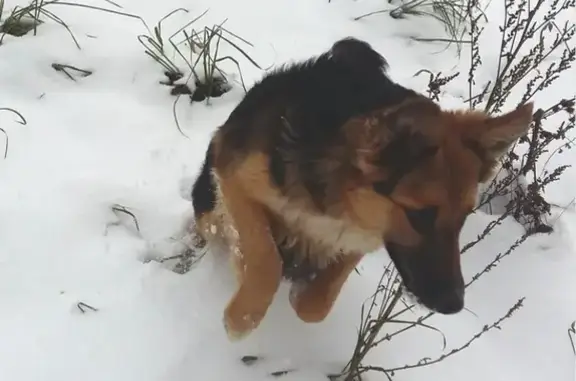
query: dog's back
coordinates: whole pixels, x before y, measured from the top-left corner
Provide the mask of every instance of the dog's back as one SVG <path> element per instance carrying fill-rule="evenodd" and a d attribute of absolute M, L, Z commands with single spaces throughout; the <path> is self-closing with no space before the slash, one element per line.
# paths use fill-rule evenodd
<path fill-rule="evenodd" d="M 383 57 L 365 42 L 351 38 L 337 41 L 328 52 L 307 61 L 283 66 L 271 72 L 251 88 L 220 130 L 223 145 L 229 145 L 238 153 L 256 148 L 270 148 L 273 142 L 265 140 L 277 138 L 285 125 L 281 121 L 282 117 L 291 125 L 293 134 L 300 138 L 300 143 L 312 145 L 335 136 L 342 124 L 352 117 L 385 106 L 396 104 L 415 93 L 392 82 L 386 74 L 387 63 Z"/>
<path fill-rule="evenodd" d="M 353 38 L 345 38 L 334 43 L 330 50 L 316 57 L 303 62 L 284 65 L 268 74 L 251 88 L 216 133 L 222 150 L 217 158 L 222 166 L 240 161 L 248 152 L 261 151 L 270 157 L 270 174 L 278 187 L 282 188 L 286 182 L 286 162 L 294 163 L 296 170 L 301 169 L 296 177 L 305 183 L 307 178 L 317 179 L 314 169 L 308 164 L 318 159 L 329 142 L 337 137 L 340 127 L 351 118 L 378 108 L 399 104 L 409 97 L 416 97 L 416 93 L 391 81 L 386 73 L 388 65 L 385 59 L 367 43 Z M 215 165 L 214 150 L 211 144 L 206 153 L 206 158 L 192 193 L 193 204 L 197 218 L 215 208 L 215 189 L 209 174 L 211 166 Z M 297 156 L 289 147 L 298 145 Z M 308 187 L 313 187 L 314 181 L 308 181 Z"/>

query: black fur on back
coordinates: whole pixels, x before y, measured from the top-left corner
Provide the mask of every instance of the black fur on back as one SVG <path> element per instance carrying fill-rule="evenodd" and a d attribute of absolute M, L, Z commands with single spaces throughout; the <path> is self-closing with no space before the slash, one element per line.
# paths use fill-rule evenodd
<path fill-rule="evenodd" d="M 351 117 L 382 107 L 401 102 L 415 93 L 392 82 L 386 74 L 387 61 L 366 42 L 349 37 L 336 42 L 329 51 L 309 60 L 293 64 L 287 64 L 269 73 L 249 90 L 239 105 L 235 108 L 222 128 L 222 132 L 229 137 L 228 142 L 239 149 L 252 147 L 249 141 L 260 134 L 269 135 L 270 131 L 258 131 L 262 129 L 276 128 L 282 116 L 286 117 L 298 136 L 314 145 L 334 134 Z"/>

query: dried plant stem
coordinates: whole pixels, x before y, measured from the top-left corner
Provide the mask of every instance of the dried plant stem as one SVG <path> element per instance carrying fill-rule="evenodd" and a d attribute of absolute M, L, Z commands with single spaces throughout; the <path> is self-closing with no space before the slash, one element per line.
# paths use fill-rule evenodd
<path fill-rule="evenodd" d="M 5 108 L 0 107 L 0 112 L 9 112 L 16 115 L 16 116 L 20 119 L 16 121 L 18 124 L 25 125 L 28 123 L 22 114 L 16 110 L 11 108 Z M 5 142 L 4 159 L 8 158 L 7 157 L 9 145 L 9 138 L 7 133 L 6 130 L 1 127 L 0 128 L 0 132 L 2 132 L 5 137 Z"/>
<path fill-rule="evenodd" d="M 415 363 L 397 367 L 386 368 L 375 366 L 364 366 L 360 367 L 360 373 L 371 371 L 375 371 L 382 372 L 391 376 L 393 376 L 395 372 L 399 371 L 428 366 L 438 363 L 464 350 L 469 347 L 482 336 L 493 329 L 501 329 L 500 325 L 507 319 L 511 318 L 514 313 L 522 307 L 525 298 L 521 298 L 510 308 L 508 312 L 492 324 L 484 326 L 482 330 L 473 335 L 469 340 L 460 346 L 451 350 L 448 352 L 441 355 L 434 359 L 423 359 Z"/>

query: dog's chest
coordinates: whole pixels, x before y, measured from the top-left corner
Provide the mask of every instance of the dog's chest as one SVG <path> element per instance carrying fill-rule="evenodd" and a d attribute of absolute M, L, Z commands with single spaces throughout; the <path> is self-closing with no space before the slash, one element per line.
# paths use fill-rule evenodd
<path fill-rule="evenodd" d="M 281 199 L 270 201 L 269 206 L 273 211 L 278 221 L 274 234 L 276 239 L 293 255 L 322 267 L 337 256 L 353 253 L 366 253 L 376 250 L 383 244 L 379 235 L 362 229 L 345 220 L 336 219 L 330 216 L 309 213 L 302 208 Z"/>

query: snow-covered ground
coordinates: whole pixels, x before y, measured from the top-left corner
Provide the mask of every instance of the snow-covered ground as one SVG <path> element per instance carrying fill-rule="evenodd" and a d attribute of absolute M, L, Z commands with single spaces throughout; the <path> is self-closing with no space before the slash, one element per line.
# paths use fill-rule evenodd
<path fill-rule="evenodd" d="M 328 320 L 318 325 L 306 325 L 298 320 L 288 305 L 286 288 L 282 289 L 262 326 L 243 342 L 228 343 L 221 322 L 222 311 L 233 289 L 232 277 L 217 257 L 208 255 L 194 270 L 182 276 L 149 259 L 152 255 L 170 256 L 174 247 L 169 240 L 180 228 L 192 206 L 183 195 L 198 171 L 210 134 L 228 115 L 244 94 L 240 86 L 207 105 L 180 99 L 175 110 L 186 139 L 175 126 L 171 89 L 158 83 L 165 78 L 159 65 L 144 54 L 136 36 L 148 32 L 139 20 L 91 10 L 55 5 L 49 8 L 69 25 L 81 46 L 79 51 L 65 29 L 51 21 L 39 27 L 37 36 L 6 37 L 0 49 L 0 106 L 16 109 L 26 117 L 27 125 L 18 124 L 14 115 L 0 111 L 0 126 L 10 138 L 7 158 L 0 161 L 0 380 L 5 381 L 193 381 L 254 381 L 270 379 L 269 372 L 290 368 L 299 370 L 283 376 L 282 380 L 325 380 L 324 373 L 337 371 L 348 360 L 356 338 L 361 303 L 371 294 L 387 259 L 385 252 L 375 253 L 360 265 L 360 275 L 351 277 Z M 556 221 L 553 235 L 534 236 L 468 290 L 466 311 L 454 316 L 435 316 L 429 322 L 446 334 L 448 350 L 467 342 L 472 335 L 504 314 L 520 297 L 527 297 L 522 308 L 498 330 L 489 332 L 468 349 L 436 365 L 397 373 L 395 380 L 506 381 L 575 380 L 575 361 L 567 331 L 576 316 L 576 240 L 576 215 L 570 207 Z M 387 1 L 265 0 L 122 0 L 123 12 L 140 15 L 151 26 L 173 9 L 186 7 L 191 13 L 176 15 L 165 27 L 174 29 L 209 8 L 209 12 L 197 25 L 210 26 L 227 18 L 226 28 L 253 43 L 248 53 L 264 68 L 324 52 L 336 39 L 350 35 L 367 40 L 389 60 L 391 77 L 405 85 L 425 91 L 426 78 L 413 75 L 422 68 L 447 74 L 467 67 L 464 59 L 459 63 L 453 48 L 440 52 L 445 46 L 411 41 L 408 36 L 438 36 L 441 27 L 424 18 L 394 20 L 385 14 L 354 21 L 352 17 L 387 6 Z M 442 354 L 442 337 L 427 329 L 411 329 L 372 353 L 369 363 L 388 367 Z M 467 280 L 523 233 L 516 222 L 508 220 L 462 258 Z M 492 21 L 482 40 L 488 58 L 480 70 L 481 82 L 493 75 L 500 7 L 493 4 L 488 13 Z M 576 194 L 576 171 L 570 168 L 547 195 L 549 201 L 566 206 Z M 576 86 L 574 68 L 535 102 L 573 96 Z M 467 221 L 461 242 L 471 241 L 493 217 L 477 213 Z M 94 71 L 91 76 L 73 81 L 51 67 L 54 62 Z M 446 107 L 460 106 L 468 89 L 454 89 L 440 99 Z M 263 73 L 238 56 L 247 87 Z M 116 204 L 125 206 L 138 217 L 140 233 L 125 214 L 110 210 Z M 239 359 L 250 353 L 270 359 L 248 368 Z M 568 151 L 552 164 L 576 162 L 576 151 Z M 100 0 L 83 3 L 117 9 Z M 6 10 L 25 2 L 6 1 Z M 80 311 L 80 302 L 98 309 Z M 386 379 L 383 374 L 370 374 L 372 380 Z"/>

